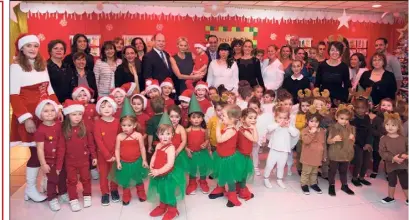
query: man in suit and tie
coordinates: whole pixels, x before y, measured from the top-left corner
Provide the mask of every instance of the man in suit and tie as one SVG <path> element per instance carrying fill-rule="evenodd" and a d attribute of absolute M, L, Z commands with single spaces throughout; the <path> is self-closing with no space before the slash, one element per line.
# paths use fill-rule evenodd
<path fill-rule="evenodd" d="M 206 53 L 208 57 L 209 62 L 208 65 L 208 69 L 211 61 L 221 58 L 217 52 L 218 46 L 218 37 L 214 35 L 209 35 L 207 39 L 209 46 L 207 51 L 206 49 Z M 205 82 L 207 78 L 207 77 L 207 72 L 203 79 Z"/>

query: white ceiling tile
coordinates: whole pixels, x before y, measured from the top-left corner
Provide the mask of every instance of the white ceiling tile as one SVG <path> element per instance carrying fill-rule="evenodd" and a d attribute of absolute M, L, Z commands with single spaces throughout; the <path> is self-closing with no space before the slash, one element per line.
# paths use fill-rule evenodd
<path fill-rule="evenodd" d="M 260 1 L 258 2 L 254 5 L 263 6 L 279 6 L 285 3 L 284 1 Z"/>
<path fill-rule="evenodd" d="M 203 4 L 208 4 L 209 3 L 216 4 L 220 2 L 220 1 L 216 1 L 218 2 L 214 1 L 202 1 Z M 221 1 L 224 5 L 225 4 L 229 4 L 231 2 L 229 1 Z"/>
<path fill-rule="evenodd" d="M 294 3 L 288 2 L 283 3 L 285 4 L 283 4 L 279 6 L 292 7 L 303 7 L 309 5 L 313 5 L 309 3 L 306 3 L 301 1 L 299 2 Z"/>
<path fill-rule="evenodd" d="M 354 6 L 352 7 L 366 5 L 370 4 L 366 1 L 349 1 L 345 2 L 339 5 L 342 5 L 346 7 L 350 7 Z"/>
<path fill-rule="evenodd" d="M 337 5 L 347 2 L 345 1 L 318 1 L 313 4 L 315 5 L 326 5 L 330 6 Z"/>
<path fill-rule="evenodd" d="M 310 4 L 312 5 L 307 5 L 303 7 L 306 8 L 317 9 L 328 8 L 332 6 L 324 5 L 320 5 Z"/>
<path fill-rule="evenodd" d="M 232 1 L 228 4 L 231 5 L 253 5 L 258 2 L 255 1 Z"/>

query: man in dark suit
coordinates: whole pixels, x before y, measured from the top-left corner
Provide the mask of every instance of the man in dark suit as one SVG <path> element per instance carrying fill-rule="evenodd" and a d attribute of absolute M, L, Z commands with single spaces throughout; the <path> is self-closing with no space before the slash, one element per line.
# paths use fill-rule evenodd
<path fill-rule="evenodd" d="M 211 61 L 215 60 L 220 58 L 219 54 L 217 53 L 218 45 L 218 37 L 214 35 L 209 35 L 207 39 L 207 41 L 209 45 L 208 49 L 206 52 L 209 61 L 208 66 L 209 67 Z M 205 81 L 206 81 L 207 77 L 207 72 L 203 79 Z"/>

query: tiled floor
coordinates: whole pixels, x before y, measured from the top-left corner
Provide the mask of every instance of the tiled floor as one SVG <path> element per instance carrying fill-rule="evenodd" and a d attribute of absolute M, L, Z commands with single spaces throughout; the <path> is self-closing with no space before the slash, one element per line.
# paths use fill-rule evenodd
<path fill-rule="evenodd" d="M 349 196 L 339 190 L 341 184 L 337 181 L 337 197 L 331 197 L 327 194 L 328 183 L 321 179 L 319 184 L 325 193 L 320 195 L 313 192 L 309 195 L 303 195 L 300 189 L 298 174 L 293 175 L 284 179 L 288 189 L 281 189 L 275 183 L 272 189 L 265 188 L 260 177 L 256 177 L 254 183 L 250 185 L 251 191 L 255 194 L 255 198 L 243 203 L 241 207 L 226 208 L 226 198 L 220 198 L 216 200 L 209 200 L 207 196 L 199 192 L 195 195 L 187 196 L 178 206 L 180 216 L 176 219 L 185 220 L 223 220 L 227 219 L 246 220 L 261 220 L 268 219 L 297 220 L 302 219 L 359 220 L 363 219 L 378 220 L 401 220 L 408 219 L 408 207 L 404 202 L 404 197 L 399 186 L 396 193 L 397 203 L 385 205 L 378 201 L 386 196 L 387 184 L 382 174 L 377 180 L 370 179 L 374 186 L 358 188 L 350 186 L 355 192 L 356 196 Z M 100 194 L 98 181 L 93 181 L 93 206 L 76 213 L 71 212 L 68 204 L 63 204 L 61 210 L 57 212 L 50 211 L 47 203 L 25 202 L 23 198 L 24 192 L 24 187 L 19 188 L 11 197 L 10 206 L 10 216 L 12 220 L 44 220 L 87 219 L 110 220 L 157 219 L 162 218 L 149 218 L 149 212 L 155 206 L 147 202 L 141 203 L 134 197 L 129 206 L 124 206 L 120 203 L 113 203 L 105 208 L 100 205 Z M 275 177 L 271 177 L 274 184 Z M 215 187 L 212 181 L 210 186 Z M 79 184 L 79 193 L 81 189 Z"/>

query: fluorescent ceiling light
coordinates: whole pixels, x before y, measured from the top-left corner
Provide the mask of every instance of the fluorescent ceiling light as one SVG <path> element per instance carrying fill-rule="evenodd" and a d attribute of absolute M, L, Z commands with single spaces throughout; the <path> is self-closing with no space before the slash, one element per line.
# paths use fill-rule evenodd
<path fill-rule="evenodd" d="M 375 4 L 371 6 L 374 8 L 379 8 L 383 6 L 380 4 Z"/>

